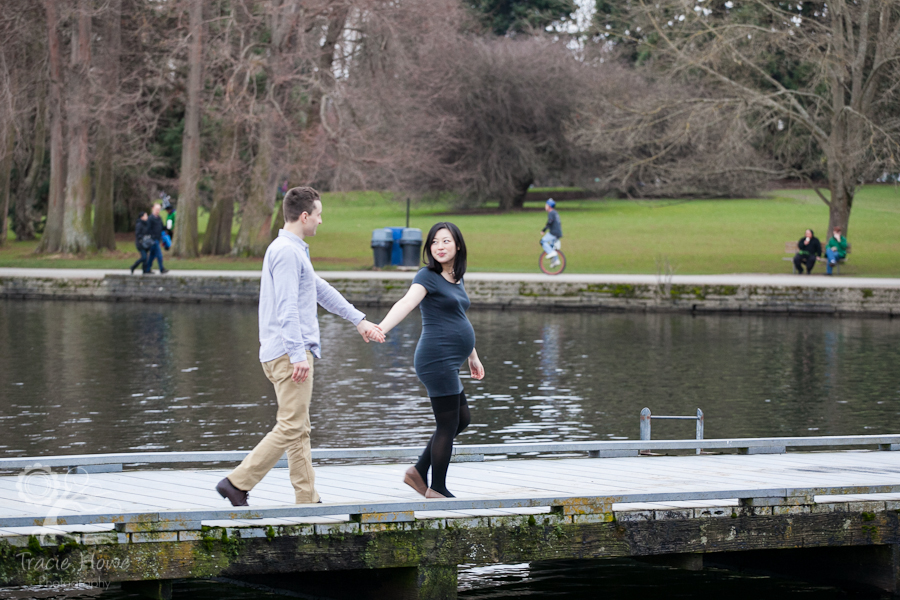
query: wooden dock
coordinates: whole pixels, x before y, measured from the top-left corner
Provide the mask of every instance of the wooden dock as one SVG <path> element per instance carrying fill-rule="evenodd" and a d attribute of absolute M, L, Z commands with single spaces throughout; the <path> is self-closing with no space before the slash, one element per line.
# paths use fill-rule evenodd
<path fill-rule="evenodd" d="M 173 579 L 227 577 L 333 598 L 455 598 L 457 565 L 558 559 L 649 556 L 691 569 L 708 564 L 751 565 L 773 571 L 789 569 L 794 577 L 824 575 L 839 583 L 854 582 L 900 592 L 900 451 L 900 436 L 859 436 L 842 438 L 777 438 L 766 440 L 686 440 L 460 446 L 447 483 L 457 499 L 424 500 L 401 482 L 415 448 L 316 450 L 318 458 L 383 458 L 388 464 L 331 464 L 317 467 L 317 488 L 325 503 L 295 506 L 286 468 L 276 468 L 250 493 L 250 508 L 233 508 L 212 489 L 231 468 L 209 466 L 211 460 L 236 461 L 245 453 L 169 453 L 0 459 L 0 531 L 0 587 L 58 582 L 123 582 L 151 597 L 166 598 Z M 599 457 L 626 453 L 689 450 L 699 446 L 723 454 Z M 832 447 L 826 451 L 784 452 L 802 446 Z"/>

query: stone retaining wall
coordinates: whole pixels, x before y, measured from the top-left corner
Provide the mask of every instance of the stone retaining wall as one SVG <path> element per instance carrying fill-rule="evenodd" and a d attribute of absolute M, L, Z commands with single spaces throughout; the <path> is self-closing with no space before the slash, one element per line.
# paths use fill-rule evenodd
<path fill-rule="evenodd" d="M 778 313 L 900 317 L 900 288 L 806 287 L 784 285 L 691 285 L 608 283 L 601 284 L 559 280 L 533 281 L 497 281 L 472 278 L 465 283 L 474 307 L 505 309 L 515 308 L 590 311 Z M 152 276 L 108 275 L 103 278 L 82 278 L 0 277 L 0 298 L 170 302 L 229 302 L 254 304 L 258 301 L 259 279 L 254 277 L 214 276 Z M 357 306 L 383 306 L 392 304 L 408 289 L 409 280 L 389 277 L 366 279 L 330 275 L 328 281 Z"/>

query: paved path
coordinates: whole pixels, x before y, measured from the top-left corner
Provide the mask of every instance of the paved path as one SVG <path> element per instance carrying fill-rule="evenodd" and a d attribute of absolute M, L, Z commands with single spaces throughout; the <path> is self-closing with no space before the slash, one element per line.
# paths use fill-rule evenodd
<path fill-rule="evenodd" d="M 900 278 L 863 278 L 817 275 L 810 276 L 755 274 L 723 274 L 719 275 L 676 275 L 670 278 L 673 285 L 770 286 L 824 288 L 877 288 L 900 289 Z M 468 281 L 533 282 L 566 282 L 592 284 L 658 285 L 661 277 L 654 275 L 622 274 L 565 274 L 557 276 L 549 276 L 538 273 L 501 273 L 471 272 L 466 275 Z M 129 275 L 128 269 L 115 270 L 110 269 L 0 268 L 0 277 L 22 277 L 76 279 L 101 279 L 108 275 Z M 415 272 L 395 271 L 318 271 L 319 275 L 326 279 L 381 280 L 412 280 Z M 163 277 L 259 278 L 260 271 L 204 270 L 173 270 Z"/>
<path fill-rule="evenodd" d="M 836 451 L 771 455 L 652 456 L 616 458 L 550 458 L 451 464 L 448 486 L 460 500 L 506 498 L 583 497 L 657 493 L 680 494 L 685 500 L 613 504 L 614 512 L 656 510 L 703 509 L 738 505 L 738 499 L 690 500 L 703 492 L 769 490 L 775 488 L 814 489 L 841 486 L 860 486 L 862 492 L 875 486 L 897 486 L 900 482 L 900 452 L 868 451 Z M 231 509 L 212 488 L 229 470 L 190 469 L 186 470 L 151 470 L 59 476 L 54 480 L 35 480 L 28 489 L 19 476 L 0 476 L 0 518 L 34 516 L 42 518 L 57 506 L 56 516 L 74 512 L 115 513 Z M 416 493 L 401 482 L 407 464 L 329 465 L 317 467 L 317 488 L 326 504 L 345 505 L 355 503 L 422 501 Z M 282 507 L 294 504 L 287 469 L 273 469 L 250 494 L 251 507 Z M 441 519 L 549 512 L 549 507 L 416 511 L 416 519 Z M 900 500 L 900 494 L 873 493 L 837 496 L 816 496 L 816 502 L 835 502 Z M 343 523 L 350 519 L 349 514 L 324 514 L 313 517 L 293 517 L 296 522 Z M 26 535 L 32 528 L 0 527 L 0 537 Z M 84 532 L 110 529 L 110 525 L 66 526 Z M 240 523 L 204 520 L 204 525 L 237 527 Z M 48 498 L 44 504 L 28 502 L 29 498 Z M 72 500 L 63 502 L 67 489 Z"/>

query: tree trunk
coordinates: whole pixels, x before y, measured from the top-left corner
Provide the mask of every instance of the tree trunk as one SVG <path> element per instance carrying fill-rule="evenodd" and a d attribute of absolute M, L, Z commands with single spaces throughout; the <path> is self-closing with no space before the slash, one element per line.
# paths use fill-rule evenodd
<path fill-rule="evenodd" d="M 271 234 L 271 240 L 274 241 L 278 236 L 279 230 L 283 228 L 285 224 L 285 221 L 283 207 L 283 199 L 282 202 L 277 204 L 275 208 L 274 213 Z"/>
<path fill-rule="evenodd" d="M 202 254 L 213 255 L 224 255 L 231 252 L 231 233 L 233 221 L 235 194 L 235 180 L 237 145 L 236 124 L 229 118 L 223 125 L 220 152 L 219 170 L 214 185 L 214 201 L 206 231 L 202 250 Z"/>
<path fill-rule="evenodd" d="M 529 188 L 533 184 L 534 180 L 531 176 L 519 182 L 513 195 L 501 198 L 499 207 L 501 211 L 516 210 L 523 208 L 525 198 Z"/>
<path fill-rule="evenodd" d="M 50 180 L 47 216 L 39 251 L 49 253 L 59 252 L 62 245 L 63 222 L 65 209 L 64 200 L 66 173 L 64 146 L 62 86 L 62 61 L 59 34 L 59 18 L 56 0 L 44 0 L 47 21 L 48 37 L 49 72 L 50 164 Z"/>
<path fill-rule="evenodd" d="M 97 249 L 115 250 L 116 246 L 115 237 L 113 200 L 114 196 L 113 151 L 114 140 L 108 129 L 104 128 L 99 132 L 97 145 L 96 176 L 94 203 L 93 236 Z"/>
<path fill-rule="evenodd" d="M 534 178 L 530 177 L 521 182 L 517 194 L 513 200 L 513 208 L 518 210 L 523 208 L 525 199 L 529 189 L 534 182 Z"/>
<path fill-rule="evenodd" d="M 188 93 L 182 145 L 182 157 L 179 183 L 178 216 L 175 225 L 173 252 L 175 256 L 192 258 L 198 256 L 198 233 L 197 214 L 199 202 L 198 189 L 200 166 L 200 133 L 199 129 L 202 62 L 202 0 L 190 0 L 190 33 L 191 39 L 189 64 Z"/>
<path fill-rule="evenodd" d="M 62 251 L 69 253 L 81 253 L 93 248 L 91 224 L 91 190 L 89 153 L 90 99 L 89 75 L 91 51 L 91 0 L 79 0 L 72 30 L 72 52 L 70 64 L 70 77 L 67 84 L 68 94 L 66 108 L 69 127 L 68 161 L 65 196 L 65 212 L 63 224 Z"/>
<path fill-rule="evenodd" d="M 11 122 L 6 125 L 6 142 L 5 147 L 0 164 L 0 246 L 4 245 L 7 240 L 8 230 L 8 220 L 10 189 L 10 178 L 12 170 L 14 145 L 15 141 L 15 130 Z"/>
<path fill-rule="evenodd" d="M 242 214 L 241 224 L 232 254 L 239 256 L 262 256 L 271 241 L 271 226 L 276 188 L 276 179 L 273 173 L 271 143 L 272 145 L 272 129 L 271 118 L 267 115 L 260 121 L 258 146 L 251 176 L 250 192 L 245 202 Z"/>
<path fill-rule="evenodd" d="M 94 200 L 94 210 L 93 231 L 94 241 L 98 249 L 115 250 L 114 185 L 114 164 L 117 116 L 109 111 L 103 115 L 103 124 L 98 134 L 96 169 L 96 186 Z M 100 62 L 100 67 L 103 71 L 104 86 L 107 93 L 115 93 L 119 87 L 119 64 L 121 49 L 121 0 L 110 0 L 107 14 L 104 18 L 104 28 L 105 54 Z"/>
<path fill-rule="evenodd" d="M 14 231 L 18 242 L 35 239 L 34 218 L 33 208 L 36 202 L 38 178 L 42 171 L 46 152 L 47 122 L 47 106 L 44 86 L 40 86 L 36 108 L 34 126 L 34 138 L 31 161 L 27 172 L 18 189 L 15 205 Z"/>
<path fill-rule="evenodd" d="M 851 207 L 859 175 L 859 166 L 856 162 L 852 146 L 853 141 L 858 143 L 857 148 L 862 143 L 853 139 L 854 133 L 851 122 L 845 115 L 841 114 L 835 116 L 832 122 L 832 129 L 825 150 L 830 191 L 831 195 L 829 203 L 829 222 L 826 239 L 830 238 L 835 227 L 842 227 L 844 237 L 848 235 L 848 227 Z"/>
<path fill-rule="evenodd" d="M 332 89 L 334 85 L 333 65 L 336 46 L 344 29 L 349 12 L 349 6 L 342 4 L 335 4 L 329 17 L 325 37 L 322 43 L 319 60 L 316 83 L 310 95 L 310 107 L 307 122 L 310 127 L 319 122 L 321 115 L 321 104 L 324 94 Z"/>
<path fill-rule="evenodd" d="M 842 236 L 848 236 L 848 230 L 849 220 L 855 189 L 853 185 L 848 186 L 840 176 L 830 177 L 829 187 L 830 186 L 829 222 L 825 240 L 830 238 L 835 227 L 841 227 L 843 232 Z"/>

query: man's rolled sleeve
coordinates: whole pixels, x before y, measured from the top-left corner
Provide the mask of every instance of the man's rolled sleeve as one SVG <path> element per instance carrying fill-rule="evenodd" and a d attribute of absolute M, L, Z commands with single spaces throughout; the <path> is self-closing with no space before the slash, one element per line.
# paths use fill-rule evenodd
<path fill-rule="evenodd" d="M 281 328 L 281 337 L 286 351 L 292 364 L 307 360 L 299 312 L 299 283 L 302 265 L 293 252 L 283 252 L 273 256 L 271 270 L 274 282 L 275 310 L 277 320 Z"/>
<path fill-rule="evenodd" d="M 358 310 L 327 282 L 316 274 L 316 283 L 317 303 L 330 312 L 347 320 L 357 326 L 365 318 L 365 314 Z"/>

